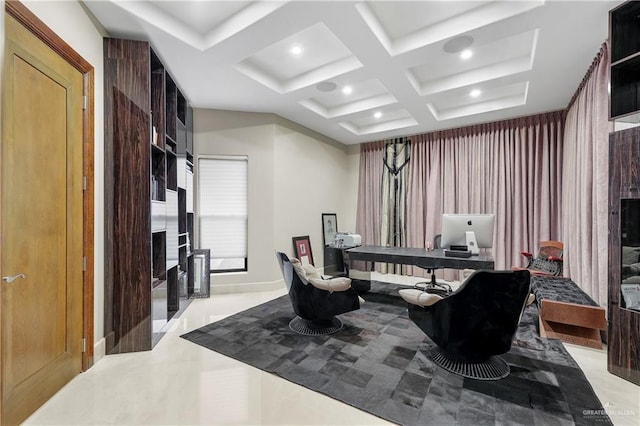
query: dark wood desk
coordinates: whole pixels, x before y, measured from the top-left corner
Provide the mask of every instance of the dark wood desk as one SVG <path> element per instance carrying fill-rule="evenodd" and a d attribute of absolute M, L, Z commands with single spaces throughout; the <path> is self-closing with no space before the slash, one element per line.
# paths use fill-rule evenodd
<path fill-rule="evenodd" d="M 443 268 L 454 269 L 494 269 L 494 261 L 492 256 L 484 254 L 467 258 L 446 257 L 443 249 L 438 249 L 431 251 L 427 251 L 422 248 L 394 247 L 376 246 L 367 245 L 369 246 L 361 246 L 345 250 L 345 253 L 348 257 L 348 262 L 356 260 L 371 262 L 371 271 L 375 262 L 411 265 L 426 269 L 439 269 Z"/>
<path fill-rule="evenodd" d="M 324 267 L 323 274 L 333 276 L 348 276 L 348 266 L 345 262 L 346 258 L 344 251 L 356 246 L 342 247 L 335 247 L 333 245 L 324 247 Z"/>

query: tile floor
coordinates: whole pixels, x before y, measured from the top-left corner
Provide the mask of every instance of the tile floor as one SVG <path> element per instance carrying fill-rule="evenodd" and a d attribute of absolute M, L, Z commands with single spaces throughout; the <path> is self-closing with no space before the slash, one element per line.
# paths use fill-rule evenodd
<path fill-rule="evenodd" d="M 213 352 L 180 338 L 181 334 L 284 294 L 284 289 L 268 292 L 218 295 L 193 301 L 181 317 L 172 321 L 168 332 L 152 351 L 137 353 L 106 356 L 91 368 L 74 379 L 28 419 L 25 425 L 126 424 L 165 425 L 169 424 L 286 425 L 363 425 L 388 424 L 388 422 L 335 400 Z M 568 350 L 581 366 L 616 425 L 640 425 L 640 387 L 610 374 L 606 371 L 606 350 L 602 351 L 567 345 Z"/>

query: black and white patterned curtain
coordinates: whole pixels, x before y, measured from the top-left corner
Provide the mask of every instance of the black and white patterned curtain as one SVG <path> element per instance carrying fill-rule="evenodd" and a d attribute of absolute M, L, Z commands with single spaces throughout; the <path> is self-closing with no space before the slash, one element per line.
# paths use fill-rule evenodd
<path fill-rule="evenodd" d="M 410 158 L 410 141 L 406 138 L 397 138 L 385 144 L 384 159 L 384 166 L 382 179 L 381 240 L 381 244 L 396 247 L 406 247 L 407 192 L 408 166 Z M 382 268 L 382 272 L 402 273 L 401 265 L 390 265 Z"/>

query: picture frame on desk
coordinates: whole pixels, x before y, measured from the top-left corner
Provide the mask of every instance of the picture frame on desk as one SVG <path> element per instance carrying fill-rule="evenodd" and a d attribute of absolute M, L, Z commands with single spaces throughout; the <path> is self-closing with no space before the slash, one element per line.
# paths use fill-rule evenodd
<path fill-rule="evenodd" d="M 337 226 L 337 215 L 333 213 L 322 213 L 323 238 L 323 243 L 325 247 L 333 244 L 338 231 Z"/>
<path fill-rule="evenodd" d="M 294 248 L 294 252 L 295 256 L 303 265 L 307 264 L 314 265 L 314 263 L 310 241 L 309 236 L 301 236 L 297 237 L 292 238 Z"/>

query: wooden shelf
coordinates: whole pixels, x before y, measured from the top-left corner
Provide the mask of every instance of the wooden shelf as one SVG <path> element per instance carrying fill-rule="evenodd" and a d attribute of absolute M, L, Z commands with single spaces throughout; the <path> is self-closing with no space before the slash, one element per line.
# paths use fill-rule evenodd
<path fill-rule="evenodd" d="M 186 146 L 187 133 L 192 133 L 192 128 L 185 127 L 190 109 L 187 101 L 165 67 L 148 42 L 110 38 L 104 40 L 105 85 L 105 174 L 109 190 L 105 190 L 105 296 L 114 302 L 105 307 L 106 354 L 148 350 L 159 341 L 168 318 L 184 308 L 187 295 L 186 286 L 190 272 L 186 258 L 186 233 L 194 230 L 183 225 L 188 222 L 184 209 L 178 210 L 177 165 L 178 145 Z M 178 262 L 187 275 L 178 274 Z M 178 139 L 178 127 L 181 133 Z"/>
<path fill-rule="evenodd" d="M 609 231 L 608 248 L 608 371 L 632 382 L 640 385 L 640 355 L 637 349 L 640 345 L 640 312 L 623 308 L 624 301 L 621 295 L 621 284 L 623 280 L 622 269 L 623 260 L 621 254 L 623 245 L 640 245 L 640 241 L 636 232 L 638 211 L 634 212 L 625 211 L 635 203 L 629 203 L 629 200 L 636 200 L 640 211 L 640 194 L 637 190 L 640 186 L 640 128 L 636 127 L 611 133 L 609 143 L 609 212 L 608 227 Z"/>
<path fill-rule="evenodd" d="M 618 119 L 633 115 L 640 110 L 640 2 L 629 1 L 611 10 L 609 14 L 609 30 L 611 57 L 610 80 L 610 110 L 609 114 L 611 119 Z"/>
<path fill-rule="evenodd" d="M 611 10 L 609 16 L 609 31 L 611 46 L 611 60 L 612 64 L 634 55 L 640 51 L 640 39 L 638 35 L 640 32 L 640 2 L 634 1 L 628 1 Z"/>

